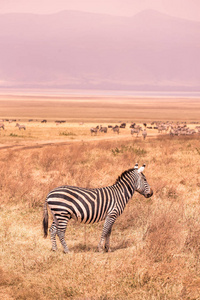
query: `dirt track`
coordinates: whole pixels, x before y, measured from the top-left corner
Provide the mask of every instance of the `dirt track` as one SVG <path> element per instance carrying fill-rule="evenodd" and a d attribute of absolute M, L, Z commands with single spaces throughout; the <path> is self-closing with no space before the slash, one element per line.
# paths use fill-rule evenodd
<path fill-rule="evenodd" d="M 14 145 L 8 144 L 1 144 L 0 146 L 0 150 L 11 149 L 19 151 L 20 150 L 32 149 L 41 148 L 48 146 L 71 145 L 69 144 L 75 143 L 86 142 L 93 142 L 105 140 L 115 140 L 132 139 L 136 138 L 136 136 L 132 137 L 129 133 L 125 135 L 105 136 L 100 136 L 92 137 L 89 139 L 64 139 L 60 140 L 58 139 L 50 140 L 32 141 L 24 142 L 20 144 L 12 144 Z M 156 137 L 155 136 L 155 135 L 149 135 L 148 138 Z M 136 139 L 142 139 L 142 137 L 141 136 Z"/>

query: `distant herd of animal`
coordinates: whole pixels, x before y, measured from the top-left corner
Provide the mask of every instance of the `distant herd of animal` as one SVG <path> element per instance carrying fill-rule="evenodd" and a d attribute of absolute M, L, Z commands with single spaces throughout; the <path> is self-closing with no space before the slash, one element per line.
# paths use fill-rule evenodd
<path fill-rule="evenodd" d="M 134 134 L 138 137 L 140 133 L 140 131 L 143 138 L 144 140 L 147 136 L 147 131 L 154 129 L 158 130 L 158 133 L 167 133 L 171 136 L 187 135 L 200 134 L 200 127 L 199 122 L 194 122 L 190 124 L 196 125 L 195 128 L 191 128 L 185 123 L 187 122 L 176 122 L 178 123 L 170 122 L 160 122 L 155 121 L 157 122 L 151 122 L 150 124 L 144 123 L 143 122 L 142 126 L 135 123 L 131 123 L 130 127 L 129 125 L 131 135 L 134 136 Z M 98 125 L 95 127 L 91 127 L 90 130 L 91 135 L 96 135 L 99 133 L 107 133 L 109 129 L 118 134 L 120 133 L 120 130 L 126 128 L 127 124 L 126 123 L 122 123 L 119 125 L 114 125 L 116 126 L 110 125 L 106 126 Z M 9 123 L 16 122 L 16 120 L 0 120 L 0 131 L 1 129 L 5 130 L 5 126 L 3 122 L 8 121 Z M 26 126 L 22 124 L 16 123 L 15 127 L 18 127 L 20 131 L 21 130 L 26 130 Z M 62 123 L 65 123 L 67 121 L 61 121 L 59 120 L 54 122 L 58 125 Z M 42 120 L 41 123 L 47 123 L 47 120 Z M 85 124 L 81 122 L 80 125 L 81 125 Z M 29 122 L 33 121 L 32 118 Z"/>
<path fill-rule="evenodd" d="M 197 133 L 200 134 L 200 126 L 198 125 L 195 126 L 195 130 L 194 128 L 187 127 L 189 126 L 185 122 L 179 123 L 180 122 L 175 123 L 171 122 L 152 122 L 149 126 L 147 123 L 143 123 L 143 126 L 133 123 L 129 126 L 131 130 L 130 131 L 132 137 L 135 133 L 138 138 L 140 132 L 142 133 L 142 137 L 145 139 L 147 136 L 147 131 L 154 129 L 158 130 L 158 133 L 167 133 L 171 136 L 188 135 L 192 135 Z M 121 123 L 121 125 L 114 125 L 116 126 L 108 125 L 107 127 L 103 127 L 100 125 L 95 126 L 97 127 L 91 127 L 90 129 L 91 135 L 97 135 L 98 132 L 102 132 L 107 133 L 107 132 L 109 128 L 118 134 L 119 134 L 120 130 L 120 128 L 126 128 L 126 123 Z M 200 124 L 197 122 L 193 123 L 191 124 Z"/>

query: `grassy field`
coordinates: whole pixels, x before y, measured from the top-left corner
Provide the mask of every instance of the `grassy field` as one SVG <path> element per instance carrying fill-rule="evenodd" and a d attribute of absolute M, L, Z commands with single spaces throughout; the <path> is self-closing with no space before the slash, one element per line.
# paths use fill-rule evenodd
<path fill-rule="evenodd" d="M 199 121 L 199 116 L 200 102 L 198 98 L 144 98 L 122 97 L 113 97 L 81 96 L 77 97 L 67 96 L 54 96 L 50 97 L 28 96 L 6 96 L 0 95 L 0 105 L 1 109 L 0 114 L 0 118 L 16 118 L 22 120 L 35 119 L 39 120 L 46 119 L 50 120 L 63 119 L 70 123 L 75 122 L 90 122 L 94 123 L 98 121 L 102 123 L 109 122 L 125 122 L 162 121 L 172 120 L 177 121 Z"/>
<path fill-rule="evenodd" d="M 43 125 L 38 121 L 28 122 L 26 118 L 36 117 L 37 113 L 28 108 L 21 117 L 27 126 L 27 130 L 23 132 L 15 128 L 15 123 L 5 123 L 6 131 L 1 130 L 0 141 L 0 166 L 1 170 L 0 177 L 1 194 L 0 215 L 0 293 L 1 299 L 157 299 L 200 299 L 200 164 L 200 135 L 169 138 L 169 135 L 158 135 L 153 134 L 144 141 L 140 138 L 132 137 L 128 128 L 121 132 L 119 136 L 109 131 L 107 140 L 104 135 L 96 137 L 90 136 L 89 127 L 103 121 L 95 115 L 93 122 L 88 118 L 83 125 L 78 125 L 86 114 L 79 113 L 79 120 L 72 124 L 67 120 L 67 124 L 55 125 L 53 113 L 47 111 L 45 117 L 52 120 Z M 139 165 L 146 163 L 145 175 L 154 192 L 153 198 L 147 199 L 136 193 L 114 225 L 111 237 L 111 247 L 113 251 L 109 253 L 98 253 L 97 248 L 103 224 L 83 225 L 70 221 L 66 234 L 66 238 L 71 254 L 64 254 L 59 241 L 57 253 L 51 252 L 50 238 L 44 240 L 42 229 L 43 206 L 47 193 L 54 187 L 65 184 L 91 188 L 111 185 L 123 171 L 134 166 L 137 161 Z M 104 120 L 106 125 L 110 122 L 129 121 L 129 117 L 123 119 L 118 116 Z M 196 111 L 189 110 L 189 121 L 197 120 Z M 5 110 L 5 115 L 0 117 L 21 118 L 15 114 Z M 138 118 L 138 122 L 154 120 L 147 116 Z M 182 121 L 178 110 L 176 110 L 176 118 L 170 118 Z M 41 148 L 36 146 L 42 141 L 48 141 Z M 27 144 L 31 147 L 19 147 Z M 69 143 L 61 143 L 66 139 Z M 64 136 L 63 132 L 71 133 Z M 156 111 L 151 114 L 156 117 Z M 145 107 L 145 100 L 141 105 Z M 60 119 L 65 117 L 61 114 Z"/>

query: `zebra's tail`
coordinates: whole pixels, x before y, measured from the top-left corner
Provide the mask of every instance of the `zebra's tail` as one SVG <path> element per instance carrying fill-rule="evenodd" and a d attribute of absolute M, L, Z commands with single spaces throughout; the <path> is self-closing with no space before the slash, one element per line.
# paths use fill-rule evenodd
<path fill-rule="evenodd" d="M 44 234 L 44 238 L 46 238 L 48 234 L 48 215 L 47 202 L 47 198 L 44 205 L 44 208 L 43 217 L 44 215 L 43 220 L 43 226 Z"/>

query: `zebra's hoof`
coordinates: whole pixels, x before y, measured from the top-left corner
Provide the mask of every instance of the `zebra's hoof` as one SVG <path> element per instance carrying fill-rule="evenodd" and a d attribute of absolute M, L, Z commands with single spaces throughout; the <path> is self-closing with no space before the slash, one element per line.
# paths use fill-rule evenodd
<path fill-rule="evenodd" d="M 52 248 L 51 251 L 56 252 L 57 250 L 57 248 Z"/>
<path fill-rule="evenodd" d="M 105 247 L 105 251 L 108 252 L 112 252 L 111 248 L 109 248 Z"/>
<path fill-rule="evenodd" d="M 98 252 L 103 253 L 104 253 L 104 251 L 103 247 L 98 247 Z"/>
<path fill-rule="evenodd" d="M 64 254 L 66 254 L 70 252 L 69 249 L 65 249 L 63 250 Z"/>

